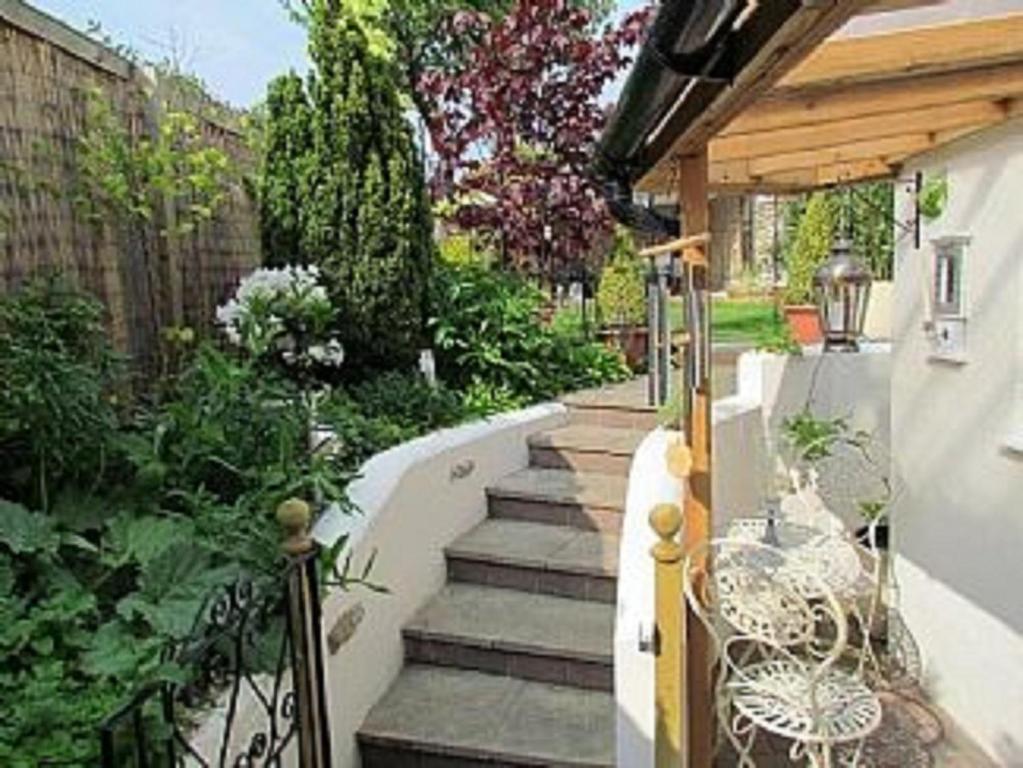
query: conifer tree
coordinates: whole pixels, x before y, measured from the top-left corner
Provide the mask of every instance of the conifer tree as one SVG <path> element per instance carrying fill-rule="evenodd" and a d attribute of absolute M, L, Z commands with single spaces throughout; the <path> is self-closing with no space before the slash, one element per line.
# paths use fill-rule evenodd
<path fill-rule="evenodd" d="M 348 372 L 358 375 L 368 370 L 405 367 L 413 361 L 422 342 L 428 295 L 427 283 L 433 259 L 432 225 L 420 154 L 402 101 L 393 64 L 373 53 L 363 27 L 337 2 L 319 0 L 311 4 L 309 32 L 313 66 L 305 90 L 306 107 L 296 98 L 281 99 L 292 107 L 284 119 L 291 124 L 296 146 L 305 143 L 307 150 L 287 165 L 297 180 L 289 183 L 297 203 L 294 212 L 282 205 L 273 210 L 294 214 L 269 223 L 278 229 L 275 242 L 291 242 L 290 222 L 298 221 L 297 260 L 323 268 L 338 311 L 338 336 L 345 345 Z M 270 123 L 276 121 L 271 108 Z"/>
<path fill-rule="evenodd" d="M 262 244 L 265 263 L 272 266 L 305 262 L 300 245 L 303 231 L 303 190 L 309 179 L 309 166 L 311 143 L 310 110 L 302 79 L 292 71 L 273 80 L 268 87 L 264 144 L 265 153 L 259 198 Z"/>

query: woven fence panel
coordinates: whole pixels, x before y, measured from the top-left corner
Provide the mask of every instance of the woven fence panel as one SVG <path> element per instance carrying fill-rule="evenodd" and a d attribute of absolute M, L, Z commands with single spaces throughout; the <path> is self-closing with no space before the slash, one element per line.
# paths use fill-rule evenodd
<path fill-rule="evenodd" d="M 258 220 L 254 204 L 238 183 L 212 219 L 187 236 L 166 235 L 164 223 L 175 214 L 170 206 L 151 226 L 128 225 L 114 220 L 91 221 L 72 202 L 73 191 L 78 188 L 76 149 L 84 128 L 88 90 L 100 87 L 132 134 L 153 130 L 155 87 L 131 64 L 19 3 L 0 0 L 0 291 L 7 291 L 37 274 L 55 271 L 105 303 L 112 342 L 145 372 L 153 373 L 158 365 L 162 328 L 186 324 L 201 333 L 210 333 L 216 305 L 224 300 L 242 275 L 259 264 Z M 196 110 L 204 138 L 227 152 L 241 168 L 250 160 L 240 134 Z M 11 19 L 10 8 L 31 14 Z M 102 59 L 88 55 L 90 50 L 102 50 Z"/>

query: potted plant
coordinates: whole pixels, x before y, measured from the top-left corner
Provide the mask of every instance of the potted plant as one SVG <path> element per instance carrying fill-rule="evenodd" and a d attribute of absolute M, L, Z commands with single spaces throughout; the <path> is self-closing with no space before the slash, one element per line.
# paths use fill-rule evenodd
<path fill-rule="evenodd" d="M 883 452 L 868 432 L 853 429 L 845 418 L 819 418 L 807 408 L 783 420 L 781 428 L 782 436 L 792 453 L 799 471 L 822 470 L 825 462 L 833 462 L 831 474 L 838 474 L 837 483 L 847 483 L 851 487 L 833 489 L 831 503 L 849 502 L 862 519 L 862 524 L 854 533 L 864 545 L 885 550 L 888 544 L 888 527 L 887 514 L 894 496 L 894 486 L 888 470 L 881 459 Z"/>
<path fill-rule="evenodd" d="M 809 199 L 798 223 L 794 238 L 786 254 L 786 264 L 788 279 L 783 295 L 784 313 L 793 338 L 800 345 L 819 343 L 823 337 L 817 308 L 812 302 L 812 279 L 817 268 L 827 259 L 830 252 L 837 217 L 834 203 L 825 193 L 814 193 Z"/>
<path fill-rule="evenodd" d="M 644 264 L 638 255 L 632 235 L 625 228 L 618 228 L 615 233 L 614 242 L 609 260 L 602 270 L 596 297 L 598 310 L 604 327 L 601 333 L 608 343 L 621 351 L 630 367 L 635 369 L 641 366 L 646 358 L 648 339 L 648 330 L 645 325 L 646 317 L 646 280 Z"/>

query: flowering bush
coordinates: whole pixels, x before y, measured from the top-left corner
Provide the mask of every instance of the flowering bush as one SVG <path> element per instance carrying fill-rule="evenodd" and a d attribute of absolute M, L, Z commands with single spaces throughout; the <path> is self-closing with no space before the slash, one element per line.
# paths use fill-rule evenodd
<path fill-rule="evenodd" d="M 276 358 L 289 368 L 310 369 L 316 367 L 337 368 L 344 361 L 344 349 L 331 330 L 336 314 L 330 301 L 318 267 L 286 266 L 278 269 L 260 268 L 242 280 L 233 298 L 217 309 L 216 315 L 230 342 L 258 358 Z"/>

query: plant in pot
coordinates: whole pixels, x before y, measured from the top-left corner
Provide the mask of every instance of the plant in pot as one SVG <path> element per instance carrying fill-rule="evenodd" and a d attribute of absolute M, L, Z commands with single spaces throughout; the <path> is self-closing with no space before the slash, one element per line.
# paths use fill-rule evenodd
<path fill-rule="evenodd" d="M 888 544 L 888 526 L 887 515 L 894 497 L 894 484 L 885 458 L 886 453 L 869 432 L 852 428 L 846 418 L 822 418 L 805 409 L 783 420 L 781 428 L 782 437 L 790 450 L 798 472 L 805 475 L 812 471 L 819 479 L 822 495 L 830 506 L 857 513 L 863 523 L 854 531 L 857 537 L 865 546 L 885 550 Z"/>
<path fill-rule="evenodd" d="M 786 253 L 787 283 L 783 296 L 785 316 L 793 338 L 798 344 L 813 344 L 822 341 L 822 332 L 817 307 L 813 304 L 812 283 L 814 272 L 829 256 L 837 221 L 837 207 L 835 201 L 823 193 L 814 193 L 809 199 L 799 218 L 794 237 Z"/>
<path fill-rule="evenodd" d="M 610 258 L 601 273 L 596 299 L 603 327 L 601 334 L 606 341 L 623 353 L 630 368 L 639 369 L 645 360 L 647 350 L 648 330 L 645 325 L 646 317 L 646 280 L 644 264 L 638 255 L 632 235 L 624 228 L 617 228 Z"/>

